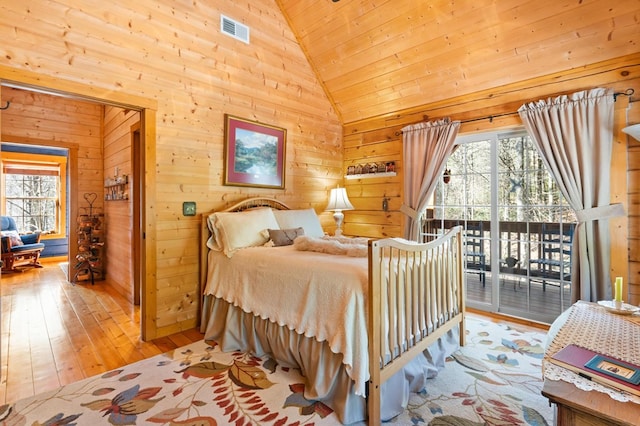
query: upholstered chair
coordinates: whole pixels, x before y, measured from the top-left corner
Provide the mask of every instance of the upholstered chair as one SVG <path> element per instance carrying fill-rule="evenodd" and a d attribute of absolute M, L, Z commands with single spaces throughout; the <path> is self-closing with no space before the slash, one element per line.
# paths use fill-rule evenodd
<path fill-rule="evenodd" d="M 2 252 L 1 254 L 3 263 L 2 268 L 2 272 L 12 272 L 20 270 L 23 266 L 42 267 L 39 261 L 40 254 L 46 245 L 40 242 L 41 236 L 40 232 L 21 235 L 18 232 L 15 220 L 11 217 L 7 216 L 0 216 L 2 241 Z"/>

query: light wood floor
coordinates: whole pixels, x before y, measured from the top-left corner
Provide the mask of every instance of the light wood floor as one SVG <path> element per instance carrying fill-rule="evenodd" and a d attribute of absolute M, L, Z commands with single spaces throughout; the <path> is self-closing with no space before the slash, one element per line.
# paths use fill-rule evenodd
<path fill-rule="evenodd" d="M 21 273 L 5 274 L 0 275 L 1 322 L 0 327 L 0 405 L 47 391 L 72 382 L 117 368 L 127 364 L 160 354 L 203 338 L 202 334 L 195 329 L 147 342 L 140 341 L 139 308 L 133 306 L 109 288 L 108 281 L 99 281 L 93 286 L 89 283 L 73 285 L 69 283 L 57 263 L 46 264 L 44 269 L 32 269 Z"/>

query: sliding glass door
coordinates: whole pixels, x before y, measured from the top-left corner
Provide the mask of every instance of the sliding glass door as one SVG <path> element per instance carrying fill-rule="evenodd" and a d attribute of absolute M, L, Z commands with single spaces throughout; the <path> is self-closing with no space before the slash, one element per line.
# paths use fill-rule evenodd
<path fill-rule="evenodd" d="M 531 140 L 525 132 L 503 134 L 495 133 L 460 137 L 457 141 L 457 149 L 447 162 L 446 170 L 434 196 L 434 207 L 426 228 L 438 232 L 460 224 L 465 230 L 466 275 L 467 279 L 467 302 L 469 306 L 493 312 L 499 312 L 549 323 L 570 305 L 572 236 L 575 225 L 575 216 L 558 190 L 555 183 L 545 168 Z"/>

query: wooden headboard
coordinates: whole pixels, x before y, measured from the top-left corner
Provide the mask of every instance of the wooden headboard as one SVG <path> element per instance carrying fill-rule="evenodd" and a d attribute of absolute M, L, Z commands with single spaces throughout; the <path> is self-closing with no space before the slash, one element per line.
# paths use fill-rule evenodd
<path fill-rule="evenodd" d="M 269 207 L 278 210 L 290 210 L 291 208 L 283 202 L 272 198 L 262 197 L 253 197 L 236 203 L 227 208 L 219 210 L 214 210 L 207 213 L 203 213 L 201 222 L 200 237 L 200 287 L 199 289 L 201 297 L 206 285 L 207 273 L 208 249 L 206 244 L 211 234 L 208 225 L 208 218 L 210 214 L 217 212 L 240 212 L 256 208 Z M 202 296 L 201 298 L 201 304 L 199 312 L 199 317 L 202 309 Z M 199 324 L 200 318 L 197 319 Z"/>
<path fill-rule="evenodd" d="M 227 208 L 219 211 L 224 212 L 238 212 L 255 208 L 266 207 L 270 207 L 274 209 L 281 210 L 290 210 L 290 207 L 284 203 L 278 200 L 271 198 L 266 198 L 256 197 L 243 200 Z"/>

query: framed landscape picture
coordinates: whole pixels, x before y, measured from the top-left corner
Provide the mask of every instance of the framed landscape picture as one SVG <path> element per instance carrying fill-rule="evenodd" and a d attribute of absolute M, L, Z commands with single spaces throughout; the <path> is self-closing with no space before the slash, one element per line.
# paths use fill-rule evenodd
<path fill-rule="evenodd" d="M 224 184 L 228 185 L 283 189 L 285 180 L 285 155 L 286 129 L 264 124 L 230 115 L 225 114 L 225 169 Z"/>

